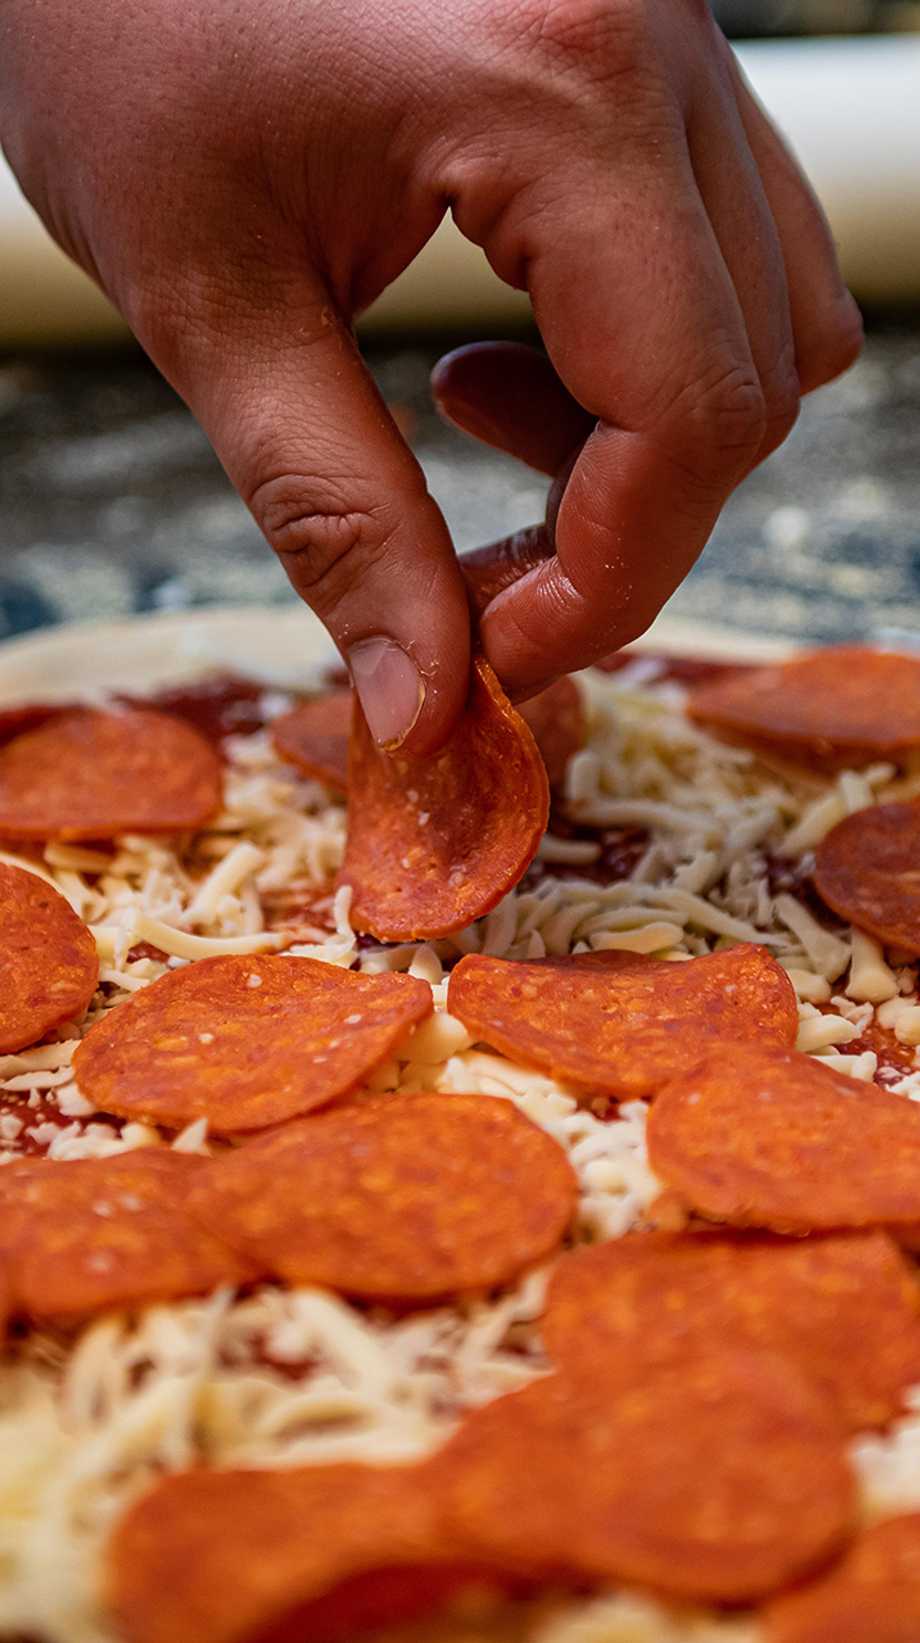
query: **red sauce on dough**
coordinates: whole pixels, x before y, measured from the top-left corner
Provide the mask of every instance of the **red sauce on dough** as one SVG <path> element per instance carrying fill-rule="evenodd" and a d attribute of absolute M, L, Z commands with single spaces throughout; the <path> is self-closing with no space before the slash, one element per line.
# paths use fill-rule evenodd
<path fill-rule="evenodd" d="M 600 845 L 600 852 L 595 860 L 582 863 L 566 863 L 543 861 L 538 858 L 532 863 L 522 882 L 521 889 L 531 889 L 548 877 L 563 880 L 582 880 L 606 886 L 629 878 L 642 858 L 649 840 L 648 830 L 638 827 L 609 827 L 597 828 L 568 821 L 562 813 L 554 812 L 550 817 L 549 832 L 557 838 L 588 841 Z"/>
<path fill-rule="evenodd" d="M 263 728 L 266 721 L 262 706 L 268 687 L 252 679 L 230 672 L 218 672 L 192 684 L 166 688 L 144 696 L 122 695 L 119 699 L 129 706 L 154 708 L 173 715 L 190 724 L 209 740 L 219 742 L 229 736 L 253 734 Z"/>

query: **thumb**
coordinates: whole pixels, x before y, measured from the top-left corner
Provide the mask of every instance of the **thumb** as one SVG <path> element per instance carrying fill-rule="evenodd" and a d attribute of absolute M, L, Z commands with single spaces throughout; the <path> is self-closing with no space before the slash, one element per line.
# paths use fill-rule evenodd
<path fill-rule="evenodd" d="M 283 565 L 296 591 L 323 621 L 349 667 L 371 732 L 381 747 L 433 752 L 447 737 L 465 702 L 469 680 L 470 620 L 464 585 L 443 516 L 429 495 L 421 469 L 403 441 L 361 359 L 350 331 L 337 316 L 326 292 L 320 289 L 278 307 L 258 309 L 240 322 L 239 307 L 229 311 L 233 335 L 214 339 L 198 355 L 185 351 L 177 386 L 205 428 L 224 466 Z"/>

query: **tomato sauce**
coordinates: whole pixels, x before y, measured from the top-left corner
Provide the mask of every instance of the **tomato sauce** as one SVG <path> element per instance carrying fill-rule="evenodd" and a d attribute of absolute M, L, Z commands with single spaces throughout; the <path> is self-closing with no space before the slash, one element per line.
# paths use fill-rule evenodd
<path fill-rule="evenodd" d="M 122 695 L 117 699 L 131 707 L 156 709 L 183 719 L 210 741 L 219 742 L 230 736 L 253 734 L 265 727 L 266 721 L 262 703 L 270 688 L 264 684 L 231 671 L 214 673 L 193 684 L 165 688 L 144 696 Z"/>

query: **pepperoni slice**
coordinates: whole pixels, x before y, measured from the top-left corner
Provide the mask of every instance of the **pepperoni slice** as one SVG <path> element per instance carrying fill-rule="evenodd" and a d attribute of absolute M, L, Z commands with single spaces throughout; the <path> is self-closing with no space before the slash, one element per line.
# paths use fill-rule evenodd
<path fill-rule="evenodd" d="M 328 693 L 308 701 L 274 721 L 271 735 L 276 750 L 282 758 L 339 792 L 348 791 L 348 750 L 353 698 L 350 689 Z M 574 680 L 564 676 L 517 709 L 531 730 L 544 761 L 551 787 L 561 786 L 570 757 L 583 746 L 586 734 L 586 717 L 581 694 Z"/>
<path fill-rule="evenodd" d="M 0 835 L 24 839 L 93 840 L 110 838 L 126 832 L 166 834 L 205 826 L 218 809 L 221 797 L 220 766 L 215 752 L 195 730 L 178 720 L 157 712 L 140 711 L 106 712 L 87 709 L 62 713 L 0 747 Z"/>
<path fill-rule="evenodd" d="M 202 1160 L 163 1149 L 144 1149 L 101 1158 L 64 1163 L 33 1159 L 9 1164 L 0 1172 L 0 1240 L 8 1263 L 13 1309 L 41 1319 L 65 1320 L 207 1291 L 222 1283 L 238 1284 L 252 1275 L 246 1263 L 217 1236 L 189 1218 L 185 1206 L 191 1186 L 204 1166 Z"/>
<path fill-rule="evenodd" d="M 920 1379 L 920 1291 L 915 1274 L 889 1238 L 878 1232 L 837 1234 L 793 1240 L 757 1234 L 660 1232 L 635 1234 L 564 1256 L 554 1271 L 541 1333 L 551 1356 L 568 1373 L 614 1388 L 623 1372 L 633 1375 L 636 1361 L 680 1364 L 716 1341 L 775 1352 L 796 1363 L 853 1432 L 886 1424 L 902 1407 L 904 1391 Z"/>
<path fill-rule="evenodd" d="M 475 954 L 463 958 L 450 975 L 448 1008 L 478 1040 L 590 1093 L 627 1098 L 651 1095 L 664 1081 L 695 1065 L 712 1037 L 763 1040 L 782 1045 L 794 1043 L 798 1019 L 795 993 L 786 974 L 762 947 L 746 944 L 677 964 L 627 952 L 611 951 L 519 963 Z"/>
<path fill-rule="evenodd" d="M 432 1009 L 432 992 L 425 982 L 400 974 L 362 975 L 306 958 L 231 955 L 205 959 L 161 977 L 112 1011 L 89 1031 L 76 1051 L 74 1066 L 79 1089 L 100 1110 L 178 1128 L 202 1116 L 216 1134 L 263 1128 L 326 1104 L 361 1082 Z"/>
<path fill-rule="evenodd" d="M 770 747 L 795 759 L 818 760 L 832 767 L 898 756 L 920 745 L 920 657 L 849 645 L 812 652 L 783 663 L 726 676 L 695 689 L 688 700 L 689 716 L 735 738 Z"/>
<path fill-rule="evenodd" d="M 696 1069 L 661 1089 L 650 1114 L 647 1130 L 651 1169 L 691 1208 L 709 1219 L 789 1233 L 874 1226 L 887 1227 L 899 1240 L 914 1239 L 920 1219 L 920 1108 L 905 1098 L 845 1076 L 804 1054 L 738 1044 L 714 1049 Z"/>
<path fill-rule="evenodd" d="M 262 1269 L 288 1282 L 321 1285 L 355 1297 L 412 1304 L 489 1288 L 507 1282 L 558 1247 L 571 1219 L 577 1195 L 575 1176 L 560 1146 L 506 1101 L 486 1096 L 414 1094 L 370 1099 L 260 1137 L 214 1165 L 192 1194 L 192 1209 L 206 1225 L 225 1230 Z"/>
<path fill-rule="evenodd" d="M 348 783 L 348 747 L 352 713 L 352 692 L 347 689 L 315 697 L 276 719 L 272 725 L 272 742 L 279 755 L 307 775 L 324 783 L 336 791 L 345 793 Z"/>
<path fill-rule="evenodd" d="M 646 1365 L 613 1390 L 560 1374 L 539 1380 L 474 1412 L 429 1466 L 433 1492 L 442 1494 L 459 1546 L 487 1561 L 498 1561 L 544 1579 L 611 1580 L 646 1587 L 670 1597 L 734 1603 L 759 1598 L 806 1573 L 836 1549 L 850 1525 L 855 1497 L 839 1427 L 811 1386 L 782 1358 L 714 1347 L 682 1364 Z"/>
<path fill-rule="evenodd" d="M 763 1633 L 764 1643 L 915 1643 L 920 1634 L 920 1513 L 890 1518 L 862 1532 L 838 1565 L 814 1582 L 773 1602 L 765 1612 Z"/>
<path fill-rule="evenodd" d="M 36 875 L 22 869 L 0 864 L 0 1053 L 13 1052 L 34 1044 L 60 1023 L 82 1017 L 94 993 L 98 979 L 98 957 L 92 935 L 63 896 Z"/>
<path fill-rule="evenodd" d="M 472 1584 L 481 1591 L 485 1575 L 458 1565 L 456 1548 L 446 1541 L 424 1471 L 417 1467 L 339 1464 L 287 1470 L 191 1471 L 167 1478 L 141 1497 L 118 1523 L 107 1552 L 108 1601 L 124 1643 L 174 1643 L 194 1637 L 196 1643 L 236 1643 L 257 1638 L 268 1643 L 349 1643 L 355 1635 L 437 1609 Z"/>
<path fill-rule="evenodd" d="M 548 819 L 548 787 L 545 769 L 531 732 L 507 700 L 486 662 L 476 659 L 467 709 L 447 747 L 427 759 L 383 752 L 374 744 L 362 715 L 356 715 L 351 742 L 348 832 L 342 881 L 353 886 L 351 916 L 354 926 L 379 938 L 397 940 L 437 937 L 456 931 L 488 912 L 520 879 L 534 857 Z"/>
<path fill-rule="evenodd" d="M 830 830 L 815 853 L 814 883 L 824 903 L 840 916 L 888 944 L 920 955 L 920 803 L 894 803 L 869 807 L 850 815 Z"/>

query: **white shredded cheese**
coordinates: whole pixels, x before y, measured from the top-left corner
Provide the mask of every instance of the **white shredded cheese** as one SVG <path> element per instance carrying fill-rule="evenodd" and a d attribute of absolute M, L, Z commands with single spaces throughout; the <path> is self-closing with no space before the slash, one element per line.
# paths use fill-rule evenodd
<path fill-rule="evenodd" d="M 101 962 L 101 985 L 84 1023 L 65 1024 L 54 1043 L 0 1058 L 0 1081 L 16 1098 L 17 1112 L 0 1112 L 2 1158 L 14 1157 L 27 1131 L 45 1141 L 52 1159 L 97 1158 L 148 1145 L 208 1155 L 207 1121 L 197 1120 L 171 1140 L 151 1125 L 105 1122 L 73 1084 L 71 1061 L 80 1035 L 107 1011 L 172 968 L 218 953 L 282 952 L 368 972 L 406 971 L 431 985 L 436 1010 L 368 1080 L 367 1090 L 467 1091 L 512 1101 L 566 1150 L 580 1183 L 574 1239 L 614 1239 L 642 1222 L 660 1191 L 645 1151 L 645 1103 L 625 1103 L 614 1116 L 593 1109 L 560 1083 L 472 1045 L 467 1030 L 446 1012 L 446 971 L 462 952 L 485 952 L 513 960 L 619 947 L 682 962 L 742 940 L 763 943 L 785 967 L 800 1002 L 799 1047 L 852 1077 L 872 1080 L 879 1057 L 845 1052 L 874 1018 L 908 1045 L 920 1043 L 915 967 L 862 934 L 816 918 L 793 891 L 805 856 L 841 817 L 867 804 L 920 796 L 920 769 L 901 776 L 888 764 L 825 778 L 765 764 L 745 749 L 723 745 L 685 718 L 680 688 L 656 682 L 656 666 L 642 662 L 615 676 L 584 675 L 590 741 L 570 762 L 565 784 L 570 818 L 607 829 L 641 830 L 633 873 L 613 884 L 575 876 L 599 860 L 598 842 L 546 836 L 540 848 L 541 867 L 477 925 L 436 941 L 370 946 L 358 942 L 350 922 L 350 889 L 330 890 L 345 844 L 343 804 L 278 761 L 267 735 L 230 739 L 223 812 L 203 835 L 177 842 L 125 836 L 107 851 L 49 845 L 42 864 L 0 853 L 55 886 L 91 927 Z M 398 1318 L 369 1313 L 318 1291 L 264 1287 L 242 1298 L 229 1293 L 97 1319 L 67 1345 L 29 1331 L 0 1364 L 0 1629 L 62 1643 L 114 1643 L 98 1604 L 100 1550 L 117 1515 L 155 1473 L 196 1464 L 286 1466 L 336 1459 L 390 1460 L 429 1454 L 466 1409 L 524 1383 L 546 1367 L 538 1330 L 546 1269 L 495 1296 Z M 532 1643 L 755 1643 L 753 1620 L 664 1606 L 620 1592 L 553 1604 Z M 853 1450 L 867 1512 L 920 1505 L 920 1414 L 913 1413 L 882 1437 L 858 1441 Z M 920 1070 L 887 1083 L 906 1098 L 920 1100 Z M 130 956 L 142 942 L 166 957 Z"/>

